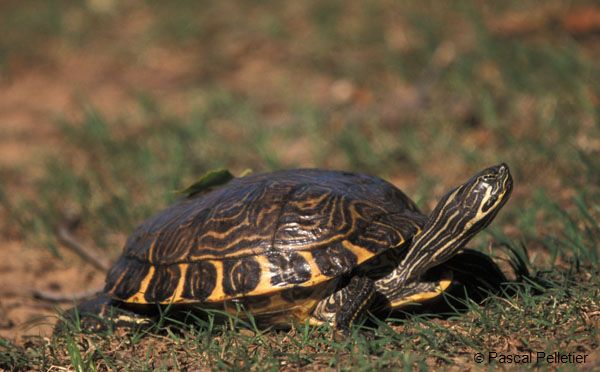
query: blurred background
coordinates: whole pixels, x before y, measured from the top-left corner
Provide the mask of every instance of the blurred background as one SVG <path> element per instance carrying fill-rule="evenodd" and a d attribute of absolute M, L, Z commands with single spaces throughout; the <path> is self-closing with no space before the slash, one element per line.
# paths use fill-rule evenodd
<path fill-rule="evenodd" d="M 367 172 L 389 180 L 413 198 L 424 211 L 430 211 L 439 196 L 483 167 L 507 161 L 515 178 L 514 196 L 487 233 L 472 244 L 483 251 L 502 241 L 518 242 L 527 248 L 533 267 L 552 268 L 565 262 L 597 263 L 598 222 L 600 214 L 600 63 L 600 6 L 594 1 L 325 1 L 201 1 L 109 0 L 65 1 L 4 0 L 0 4 L 0 333 L 10 339 L 49 333 L 53 322 L 39 318 L 54 313 L 54 305 L 32 299 L 32 290 L 75 292 L 101 286 L 105 276 L 58 245 L 55 228 L 68 216 L 78 218 L 77 237 L 112 262 L 118 255 L 127 236 L 137 224 L 177 198 L 174 191 L 185 187 L 210 169 L 227 168 L 237 175 L 249 168 L 256 172 L 295 167 L 314 167 Z"/>

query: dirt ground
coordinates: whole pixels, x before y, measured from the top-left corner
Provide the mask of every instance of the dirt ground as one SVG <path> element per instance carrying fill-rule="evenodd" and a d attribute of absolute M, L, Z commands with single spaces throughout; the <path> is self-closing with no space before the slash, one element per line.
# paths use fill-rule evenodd
<path fill-rule="evenodd" d="M 1 235 L 0 245 L 3 258 L 0 267 L 0 336 L 19 342 L 27 335 L 47 335 L 51 332 L 56 312 L 53 304 L 35 300 L 33 296 L 33 290 L 45 290 L 73 292 L 89 286 L 100 285 L 103 277 L 89 268 L 69 264 L 69 256 L 66 252 L 67 261 L 59 261 L 47 250 L 40 250 L 29 247 L 22 241 L 15 237 Z M 50 76 L 36 71 L 26 71 L 12 77 L 12 81 L 0 83 L 0 166 L 6 169 L 27 169 L 27 174 L 24 178 L 35 177 L 41 169 L 44 157 L 56 149 L 60 140 L 57 136 L 55 125 L 52 118 L 72 109 L 72 89 L 58 82 L 61 78 L 58 74 Z M 11 193 L 27 192 L 27 185 L 32 179 L 20 179 L 17 186 L 11 182 L 7 191 Z"/>

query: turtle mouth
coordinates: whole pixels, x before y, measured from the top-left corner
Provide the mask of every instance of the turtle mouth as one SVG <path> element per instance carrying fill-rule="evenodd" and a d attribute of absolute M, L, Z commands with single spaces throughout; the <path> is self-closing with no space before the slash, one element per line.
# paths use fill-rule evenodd
<path fill-rule="evenodd" d="M 501 163 L 498 167 L 498 175 L 500 180 L 502 180 L 500 189 L 504 191 L 501 192 L 502 198 L 506 200 L 510 195 L 512 191 L 513 180 L 508 167 L 505 163 Z"/>

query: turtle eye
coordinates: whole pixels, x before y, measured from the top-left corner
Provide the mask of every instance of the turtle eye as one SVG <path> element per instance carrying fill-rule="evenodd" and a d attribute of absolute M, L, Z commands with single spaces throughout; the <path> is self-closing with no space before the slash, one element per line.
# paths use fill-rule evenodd
<path fill-rule="evenodd" d="M 483 181 L 490 182 L 488 181 L 492 181 L 496 178 L 495 175 L 491 174 L 486 174 L 482 176 Z"/>

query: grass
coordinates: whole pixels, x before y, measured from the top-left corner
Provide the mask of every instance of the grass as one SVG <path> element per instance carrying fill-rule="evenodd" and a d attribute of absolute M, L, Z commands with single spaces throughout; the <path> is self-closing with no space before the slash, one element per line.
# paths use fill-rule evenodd
<path fill-rule="evenodd" d="M 517 353 L 529 350 L 551 352 L 557 351 L 590 354 L 598 342 L 598 330 L 593 321 L 585 315 L 598 306 L 597 283 L 584 276 L 572 273 L 561 273 L 546 279 L 549 288 L 544 288 L 534 283 L 522 283 L 511 298 L 493 298 L 483 307 L 470 303 L 467 312 L 454 314 L 444 320 L 423 316 L 415 316 L 405 319 L 390 319 L 376 323 L 372 337 L 363 329 L 356 328 L 348 339 L 335 341 L 328 327 L 299 326 L 290 332 L 258 331 L 247 325 L 240 330 L 240 325 L 234 320 L 224 325 L 216 325 L 211 321 L 196 320 L 175 326 L 157 326 L 147 330 L 130 333 L 86 334 L 77 333 L 73 335 L 40 342 L 36 347 L 21 349 L 5 346 L 5 355 L 14 357 L 9 361 L 22 368 L 35 365 L 43 369 L 69 361 L 74 369 L 89 370 L 91 366 L 101 369 L 124 368 L 136 370 L 182 368 L 196 366 L 230 369 L 319 368 L 372 370 L 383 368 L 399 368 L 411 364 L 424 367 L 472 364 L 473 353 L 492 350 Z M 588 297 L 596 291 L 596 298 Z"/>
<path fill-rule="evenodd" d="M 97 2 L 50 2 L 43 16 L 25 21 L 37 32 L 12 33 L 0 41 L 0 62 L 10 75 L 26 60 L 45 65 L 60 64 L 62 57 L 43 48 L 48 39 L 74 53 L 93 53 L 94 47 L 143 69 L 148 50 L 164 48 L 174 54 L 185 54 L 194 67 L 176 89 L 182 108 L 157 91 L 135 90 L 125 112 L 106 112 L 84 103 L 75 118 L 65 116 L 57 122 L 61 151 L 45 159 L 44 171 L 29 183 L 29 193 L 14 193 L 10 176 L 0 187 L 0 200 L 9 219 L 18 223 L 10 232 L 31 247 L 61 255 L 53 233 L 66 212 L 81 217 L 78 233 L 108 257 L 117 258 L 125 237 L 143 220 L 176 199 L 177 193 L 210 169 L 228 168 L 236 175 L 249 168 L 257 172 L 294 167 L 320 167 L 364 171 L 394 181 L 427 212 L 444 192 L 486 165 L 506 161 L 515 177 L 515 194 L 490 228 L 470 243 L 475 249 L 516 252 L 528 263 L 532 277 L 509 285 L 506 296 L 490 295 L 483 306 L 466 300 L 463 310 L 438 316 L 419 314 L 356 326 L 348 339 L 336 340 L 328 327 L 297 326 L 289 332 L 240 327 L 235 318 L 224 324 L 215 323 L 213 318 L 161 323 L 148 329 L 87 334 L 74 330 L 61 337 L 34 338 L 21 345 L 0 338 L 0 368 L 28 370 L 61 366 L 79 370 L 161 370 L 204 367 L 229 370 L 318 369 L 363 370 L 404 368 L 474 367 L 473 354 L 494 351 L 514 354 L 535 351 L 589 354 L 598 356 L 600 208 L 599 147 L 600 130 L 598 49 L 592 38 L 576 37 L 560 29 L 543 29 L 532 35 L 514 37 L 495 32 L 488 26 L 489 13 L 517 12 L 524 7 L 535 12 L 536 2 L 516 3 L 501 9 L 466 1 L 450 4 L 429 3 L 311 2 L 295 5 L 266 1 L 258 5 L 186 2 L 182 6 L 150 1 L 140 1 L 112 10 L 89 5 Z M 8 6 L 2 17 L 29 13 L 30 2 L 22 6 Z M 0 170 L 0 175 L 27 177 L 28 169 Z M 142 26 L 126 18 L 147 15 Z M 118 33 L 124 23 L 123 40 L 108 42 Z M 574 365 L 548 366 L 570 369 Z"/>

